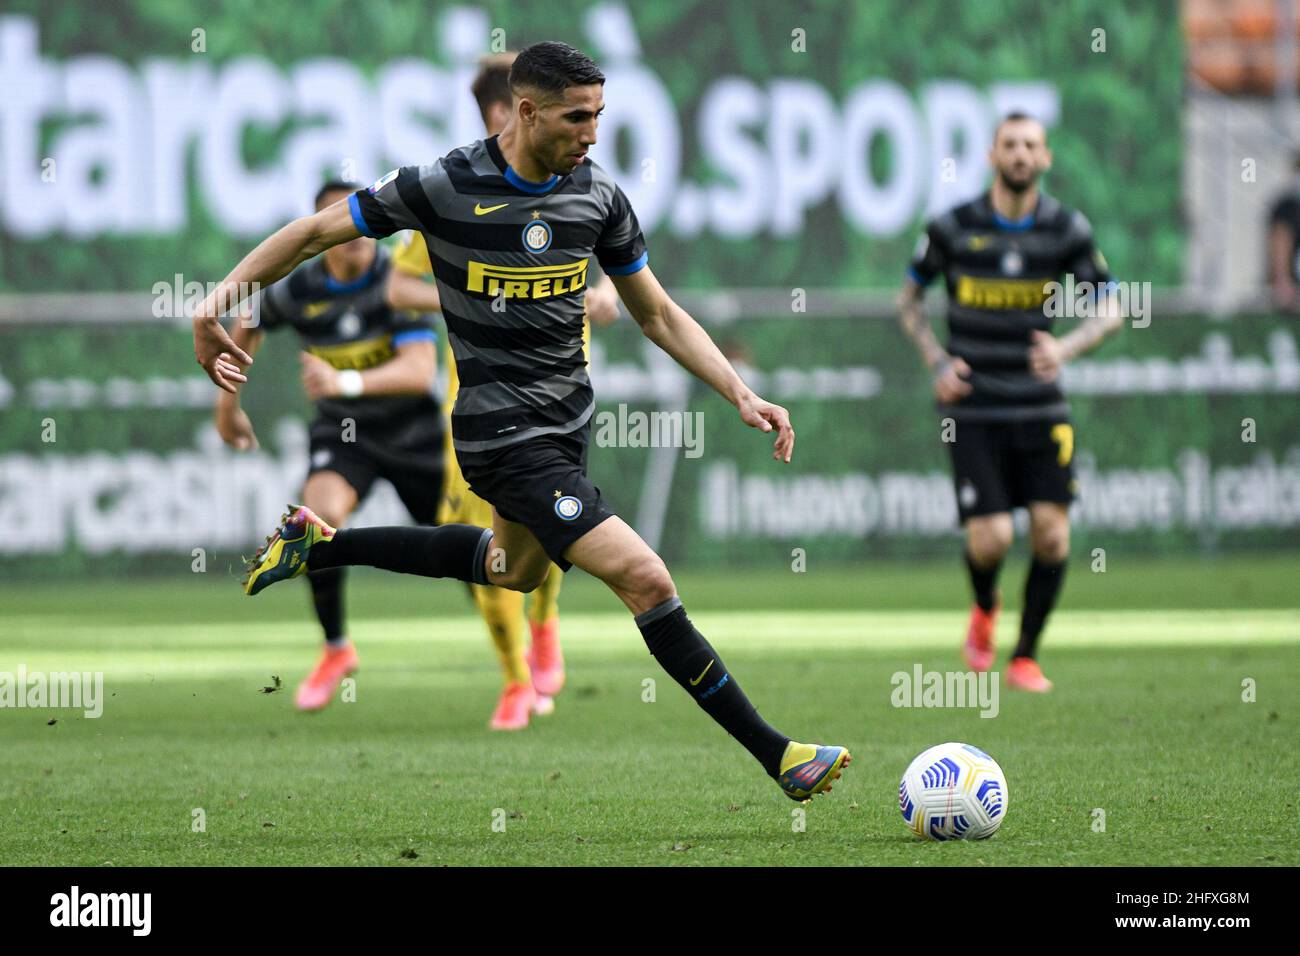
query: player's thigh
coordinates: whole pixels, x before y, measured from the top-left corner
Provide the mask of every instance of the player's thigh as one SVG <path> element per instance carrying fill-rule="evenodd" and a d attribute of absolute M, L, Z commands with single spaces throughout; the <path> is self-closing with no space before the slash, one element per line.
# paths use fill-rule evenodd
<path fill-rule="evenodd" d="M 488 576 L 491 584 L 516 590 L 530 591 L 536 588 L 545 577 L 551 562 L 542 544 L 529 528 L 523 524 L 506 518 L 494 507 L 492 511 L 493 540 L 487 556 Z"/>
<path fill-rule="evenodd" d="M 571 565 L 564 555 L 571 545 L 614 514 L 584 471 L 585 434 L 540 437 L 488 453 L 459 454 L 460 463 L 471 490 L 490 502 L 498 519 L 526 527 L 530 534 L 526 540 L 539 542 L 545 554 L 564 571 Z M 504 586 L 519 587 L 518 582 Z"/>
<path fill-rule="evenodd" d="M 1068 556 L 1070 532 L 1069 515 L 1069 505 L 1060 502 L 1044 501 L 1029 502 L 1028 508 L 1030 517 L 1030 541 L 1031 549 L 1035 557 L 1052 562 L 1062 561 Z"/>
<path fill-rule="evenodd" d="M 564 558 L 606 583 L 635 615 L 656 607 L 676 594 L 675 585 L 662 559 L 629 525 L 616 515 L 612 515 L 590 530 L 566 549 Z"/>
<path fill-rule="evenodd" d="M 360 497 L 356 489 L 342 473 L 328 469 L 321 469 L 310 473 L 304 486 L 303 495 L 304 504 L 329 524 L 339 528 L 345 523 L 358 504 Z"/>

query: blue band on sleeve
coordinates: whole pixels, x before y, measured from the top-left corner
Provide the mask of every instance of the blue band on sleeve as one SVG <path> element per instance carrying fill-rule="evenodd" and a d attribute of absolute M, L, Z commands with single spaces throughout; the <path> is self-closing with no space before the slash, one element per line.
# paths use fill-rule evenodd
<path fill-rule="evenodd" d="M 640 255 L 636 260 L 623 266 L 609 267 L 602 266 L 605 273 L 612 276 L 623 276 L 632 274 L 644 268 L 648 263 L 648 250 Z"/>
<path fill-rule="evenodd" d="M 363 216 L 355 193 L 349 196 L 348 202 L 349 208 L 353 222 L 359 232 L 364 236 L 372 238 L 376 238 L 366 224 Z"/>
<path fill-rule="evenodd" d="M 394 349 L 408 343 L 418 341 L 428 341 L 437 342 L 437 335 L 433 330 L 427 329 L 414 329 L 398 333 L 392 336 L 391 343 Z"/>
<path fill-rule="evenodd" d="M 919 286 L 924 287 L 928 285 L 930 280 L 923 279 L 914 267 L 909 267 L 906 274 Z"/>

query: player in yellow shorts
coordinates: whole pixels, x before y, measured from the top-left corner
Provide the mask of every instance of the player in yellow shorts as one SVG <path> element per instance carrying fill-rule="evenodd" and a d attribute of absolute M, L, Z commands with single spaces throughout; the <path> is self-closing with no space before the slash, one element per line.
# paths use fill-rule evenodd
<path fill-rule="evenodd" d="M 558 597 L 563 575 L 553 563 L 548 576 L 532 594 L 527 616 L 532 644 L 526 650 L 523 643 L 524 593 L 485 585 L 469 585 L 500 659 L 504 683 L 503 693 L 489 724 L 494 729 L 509 730 L 526 728 L 532 713 L 549 714 L 554 708 L 554 697 L 564 685 L 565 671 L 558 631 Z M 406 234 L 394 259 L 386 297 L 392 307 L 425 313 L 440 310 L 427 247 L 422 234 L 414 232 Z M 511 94 L 507 77 L 516 54 L 507 53 L 484 57 L 472 88 L 489 136 L 501 132 L 511 112 Z M 491 527 L 492 506 L 471 491 L 458 465 L 448 426 L 445 442 L 446 471 L 445 490 L 438 514 L 438 522 Z M 608 278 L 603 276 L 586 292 L 586 318 L 606 326 L 618 317 L 617 294 Z M 448 345 L 444 352 L 449 381 L 444 413 L 450 415 L 458 389 L 457 367 Z M 589 342 L 590 324 L 584 327 L 584 340 Z"/>

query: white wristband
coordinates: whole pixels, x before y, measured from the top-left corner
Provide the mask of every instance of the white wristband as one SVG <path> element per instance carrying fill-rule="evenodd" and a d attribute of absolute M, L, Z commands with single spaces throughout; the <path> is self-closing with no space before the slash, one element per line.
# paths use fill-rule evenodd
<path fill-rule="evenodd" d="M 362 395 L 364 390 L 364 383 L 362 373 L 354 369 L 347 369 L 338 371 L 337 380 L 340 394 L 345 397 L 356 397 Z"/>

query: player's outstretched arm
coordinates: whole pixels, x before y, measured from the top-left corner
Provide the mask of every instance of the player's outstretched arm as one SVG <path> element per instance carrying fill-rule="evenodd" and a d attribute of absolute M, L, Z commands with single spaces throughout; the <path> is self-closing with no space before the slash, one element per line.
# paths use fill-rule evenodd
<path fill-rule="evenodd" d="M 218 317 L 234 307 L 252 290 L 269 285 L 287 274 L 298 265 L 333 246 L 360 236 L 346 200 L 337 202 L 315 214 L 294 220 L 263 241 L 245 257 L 197 308 L 193 317 L 194 342 L 196 359 L 217 386 L 228 392 L 235 392 L 237 384 L 247 380 L 239 367 L 252 365 L 252 356 L 238 346 L 221 325 Z"/>
<path fill-rule="evenodd" d="M 703 328 L 671 299 L 647 266 L 630 275 L 610 277 L 629 312 L 647 337 L 671 356 L 685 369 L 713 388 L 736 407 L 745 423 L 764 432 L 777 431 L 773 457 L 786 463 L 791 460 L 795 437 L 786 408 L 765 401 L 749 389 Z"/>

